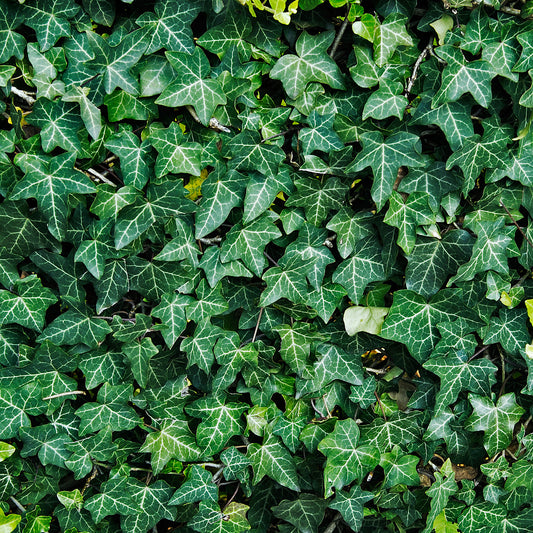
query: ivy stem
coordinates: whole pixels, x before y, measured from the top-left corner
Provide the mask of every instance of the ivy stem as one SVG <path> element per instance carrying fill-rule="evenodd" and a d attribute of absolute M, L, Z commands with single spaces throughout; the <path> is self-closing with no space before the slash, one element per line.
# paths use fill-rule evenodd
<path fill-rule="evenodd" d="M 517 228 L 529 245 L 533 247 L 533 243 L 522 229 L 517 223 L 515 219 L 514 218 L 501 199 L 500 200 L 500 204 L 504 209 L 508 215 L 511 219 L 513 223 Z"/>
<path fill-rule="evenodd" d="M 11 87 L 11 92 L 15 95 L 24 100 L 28 105 L 32 106 L 36 101 L 32 96 L 25 91 L 21 90 L 14 86 Z"/>
<path fill-rule="evenodd" d="M 61 397 L 67 396 L 72 394 L 77 395 L 84 395 L 87 393 L 84 391 L 79 391 L 75 390 L 77 391 L 69 391 L 57 394 L 42 398 L 43 401 L 49 400 Z"/>
<path fill-rule="evenodd" d="M 265 251 L 263 252 L 266 258 L 270 261 L 277 267 L 279 267 L 279 264 Z"/>
<path fill-rule="evenodd" d="M 257 320 L 253 335 L 251 342 L 255 342 L 262 315 L 263 311 L 264 308 L 262 306 L 259 311 L 259 315 Z"/>
<path fill-rule="evenodd" d="M 469 362 L 488 349 L 491 345 L 486 345 L 484 346 L 483 346 L 469 358 L 467 362 Z"/>
<path fill-rule="evenodd" d="M 16 498 L 12 496 L 10 496 L 10 499 L 15 505 L 22 513 L 26 513 L 26 510 Z"/>
<path fill-rule="evenodd" d="M 337 35 L 336 36 L 329 53 L 329 56 L 333 59 L 337 51 L 338 47 L 347 28 L 349 21 L 348 16 L 351 5 L 349 3 L 348 6 L 345 17 Z"/>
<path fill-rule="evenodd" d="M 101 181 L 111 186 L 116 188 L 118 186 L 117 185 L 102 174 L 91 168 L 89 168 L 86 173 L 90 174 Z"/>
<path fill-rule="evenodd" d="M 340 512 L 337 512 L 330 524 L 326 528 L 323 533 L 333 533 L 337 527 L 337 523 L 341 520 L 342 516 Z"/>
<path fill-rule="evenodd" d="M 418 71 L 422 63 L 428 54 L 430 54 L 433 48 L 431 41 L 422 51 L 418 57 L 414 65 L 412 73 L 410 77 L 407 82 L 406 88 L 404 93 L 406 97 L 410 94 L 418 75 Z"/>
<path fill-rule="evenodd" d="M 240 487 L 240 481 L 239 481 L 234 492 L 227 502 L 226 503 L 223 508 L 222 511 L 223 512 L 234 499 L 236 496 Z"/>

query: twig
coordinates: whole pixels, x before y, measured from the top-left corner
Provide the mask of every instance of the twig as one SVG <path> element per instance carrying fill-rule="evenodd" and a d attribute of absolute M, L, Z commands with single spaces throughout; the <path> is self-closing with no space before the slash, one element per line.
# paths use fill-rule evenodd
<path fill-rule="evenodd" d="M 75 390 L 77 391 L 73 391 L 60 393 L 46 397 L 42 399 L 43 401 L 48 400 L 55 399 L 55 398 L 67 396 L 72 394 L 77 395 L 85 395 L 86 393 L 85 391 L 81 391 Z"/>
<path fill-rule="evenodd" d="M 435 52 L 433 47 L 429 48 L 429 54 L 436 59 L 438 63 L 443 64 L 447 64 L 447 62 L 438 56 L 439 55 Z"/>
<path fill-rule="evenodd" d="M 414 65 L 412 73 L 409 79 L 408 79 L 406 88 L 404 93 L 406 97 L 410 94 L 418 75 L 418 71 L 423 61 L 433 48 L 433 46 L 430 42 L 422 51 L 418 57 Z"/>
<path fill-rule="evenodd" d="M 97 178 L 101 181 L 110 185 L 116 188 L 118 186 L 117 185 L 102 174 L 91 168 L 89 168 L 86 172 Z"/>
<path fill-rule="evenodd" d="M 197 239 L 202 243 L 208 245 L 216 244 L 221 242 L 222 241 L 222 237 L 218 236 L 210 238 L 203 238 Z"/>
<path fill-rule="evenodd" d="M 517 16 L 519 16 L 521 15 L 521 11 L 518 9 L 506 6 L 501 6 L 499 9 L 501 12 Z"/>
<path fill-rule="evenodd" d="M 200 466 L 215 468 L 219 468 L 224 467 L 224 465 L 220 463 L 204 462 L 206 463 L 200 463 Z"/>
<path fill-rule="evenodd" d="M 266 258 L 270 261 L 276 266 L 279 267 L 279 264 L 265 251 L 263 252 Z"/>
<path fill-rule="evenodd" d="M 531 274 L 530 270 L 523 275 L 521 277 L 511 288 L 515 288 L 521 286 L 524 281 L 525 281 Z"/>
<path fill-rule="evenodd" d="M 331 522 L 324 531 L 323 533 L 333 533 L 337 527 L 337 523 L 341 520 L 342 516 L 340 512 L 336 512 L 338 513 L 336 514 Z"/>
<path fill-rule="evenodd" d="M 371 373 L 380 374 L 378 375 L 387 374 L 388 370 L 386 369 L 377 369 L 369 367 L 365 367 L 365 370 Z"/>
<path fill-rule="evenodd" d="M 346 14 L 346 15 L 337 35 L 336 36 L 329 53 L 329 56 L 333 59 L 336 53 L 337 49 L 349 23 L 348 16 L 350 8 L 350 4 L 348 4 L 348 8 Z"/>
<path fill-rule="evenodd" d="M 482 347 L 469 358 L 467 362 L 471 361 L 472 360 L 485 351 L 489 348 L 490 348 L 491 345 L 486 345 Z"/>
<path fill-rule="evenodd" d="M 239 481 L 236 488 L 234 492 L 222 509 L 222 513 L 226 509 L 229 504 L 233 501 L 237 494 L 239 489 L 240 489 L 240 481 Z"/>
<path fill-rule="evenodd" d="M 264 308 L 262 306 L 260 309 L 258 318 L 256 324 L 251 342 L 255 342 L 259 326 L 263 311 Z"/>
<path fill-rule="evenodd" d="M 518 224 L 514 218 L 501 199 L 500 200 L 500 204 L 504 209 L 512 221 L 529 245 L 533 247 L 533 242 L 528 238 L 526 234 Z"/>
<path fill-rule="evenodd" d="M 322 411 L 319 410 L 316 406 L 314 402 L 314 399 L 311 399 L 310 402 L 315 412 L 319 414 L 321 418 L 325 419 L 326 418 L 327 418 Z"/>
<path fill-rule="evenodd" d="M 28 105 L 32 106 L 36 101 L 32 96 L 25 91 L 19 89 L 14 86 L 11 87 L 11 92 L 17 96 L 25 101 Z"/>
<path fill-rule="evenodd" d="M 10 499 L 15 505 L 22 513 L 26 513 L 26 510 L 15 497 L 11 496 L 10 495 Z"/>
<path fill-rule="evenodd" d="M 217 119 L 213 117 L 209 122 L 209 127 L 218 131 L 221 131 L 226 133 L 230 133 L 232 131 L 226 126 L 221 124 Z M 197 123 L 202 124 L 202 122 L 198 116 L 193 106 L 191 105 L 186 105 L 185 107 L 189 112 L 192 117 Z"/>
<path fill-rule="evenodd" d="M 293 127 L 281 132 L 270 136 L 266 138 L 261 140 L 261 143 L 265 143 L 265 142 L 270 140 L 276 138 L 283 136 L 293 131 L 295 131 L 300 128 L 297 128 Z"/>

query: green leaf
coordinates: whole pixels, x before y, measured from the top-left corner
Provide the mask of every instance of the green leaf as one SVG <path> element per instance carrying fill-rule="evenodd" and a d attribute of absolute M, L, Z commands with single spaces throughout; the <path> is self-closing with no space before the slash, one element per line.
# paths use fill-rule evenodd
<path fill-rule="evenodd" d="M 288 268 L 274 267 L 267 270 L 263 275 L 263 279 L 266 283 L 267 287 L 261 295 L 259 303 L 260 307 L 265 307 L 277 301 L 282 298 L 286 298 L 294 303 L 305 303 L 308 290 L 308 285 L 306 279 L 306 274 L 307 266 L 299 264 L 295 260 Z"/>
<path fill-rule="evenodd" d="M 212 117 L 217 106 L 226 104 L 227 100 L 218 81 L 208 77 L 211 71 L 208 59 L 200 47 L 195 47 L 192 55 L 180 52 L 166 52 L 166 57 L 176 72 L 176 76 L 173 82 L 164 90 L 156 101 L 157 104 L 169 107 L 186 106 L 193 106 L 202 124 L 207 125 Z"/>
<path fill-rule="evenodd" d="M 504 350 L 511 355 L 518 356 L 523 354 L 525 347 L 531 340 L 527 325 L 526 311 L 523 309 L 500 309 L 498 317 L 491 317 L 490 323 L 488 327 L 484 329 L 482 337 L 485 344 L 491 344 L 499 342 Z"/>
<path fill-rule="evenodd" d="M 77 103 L 80 107 L 80 114 L 86 129 L 94 140 L 98 140 L 102 127 L 100 110 L 88 99 L 89 90 L 88 88 L 74 87 L 62 96 L 62 100 L 66 102 L 72 102 Z"/>
<path fill-rule="evenodd" d="M 39 342 L 49 340 L 56 345 L 60 345 L 64 344 L 71 345 L 82 343 L 88 346 L 95 346 L 104 339 L 107 334 L 111 332 L 109 325 L 103 320 L 89 317 L 74 309 L 61 314 L 47 326 L 38 338 Z"/>
<path fill-rule="evenodd" d="M 29 328 L 41 332 L 45 322 L 45 314 L 48 308 L 57 301 L 51 290 L 42 286 L 41 281 L 37 276 L 32 275 L 22 279 L 16 280 L 11 291 L 4 290 L 0 290 L 0 306 L 1 324 L 6 324 L 15 323 Z"/>
<path fill-rule="evenodd" d="M 163 48 L 170 51 L 193 53 L 194 45 L 193 37 L 190 25 L 200 12 L 201 6 L 200 2 L 184 2 L 180 0 L 163 1 L 159 0 L 154 7 L 155 13 L 150 12 L 146 12 L 136 19 L 136 24 L 140 26 L 149 28 L 150 32 L 150 40 L 145 54 L 151 54 Z"/>
<path fill-rule="evenodd" d="M 218 487 L 213 481 L 213 476 L 200 465 L 192 465 L 186 481 L 181 485 L 179 489 L 175 491 L 168 503 L 171 505 L 180 505 L 186 503 L 192 503 L 204 501 L 218 502 Z"/>
<path fill-rule="evenodd" d="M 327 54 L 327 50 L 333 41 L 334 35 L 328 31 L 313 36 L 304 31 L 299 37 L 295 46 L 297 55 L 287 54 L 281 57 L 274 65 L 270 73 L 270 78 L 281 80 L 285 90 L 290 98 L 295 99 L 301 95 L 309 82 L 315 82 L 324 83 L 336 89 L 345 89 L 343 77 L 337 65 Z"/>
<path fill-rule="evenodd" d="M 143 445 L 139 450 L 141 452 L 150 452 L 152 468 L 155 474 L 161 472 L 167 463 L 173 458 L 182 461 L 196 461 L 202 458 L 204 454 L 201 449 L 197 446 L 195 438 L 184 420 L 165 420 L 160 431 L 148 434 Z"/>
<path fill-rule="evenodd" d="M 303 148 L 304 154 L 310 154 L 316 150 L 327 152 L 334 150 L 338 150 L 343 149 L 344 145 L 333 128 L 334 115 L 319 115 L 314 109 L 307 119 L 310 127 L 301 129 L 298 136 Z"/>
<path fill-rule="evenodd" d="M 203 320 L 197 326 L 194 335 L 183 340 L 181 344 L 181 350 L 188 354 L 188 366 L 195 364 L 207 374 L 209 374 L 211 367 L 214 362 L 214 346 L 218 339 L 224 334 L 224 330 L 217 326 L 211 324 L 210 320 Z"/>
<path fill-rule="evenodd" d="M 487 502 L 477 502 L 472 505 L 467 507 L 458 518 L 457 521 L 460 530 L 482 531 L 491 528 L 498 528 L 506 516 L 507 512 L 506 508 L 500 504 L 495 504 Z"/>
<path fill-rule="evenodd" d="M 332 277 L 332 281 L 341 285 L 345 288 L 352 301 L 358 305 L 368 284 L 374 281 L 381 281 L 385 279 L 385 274 L 382 256 L 382 249 L 374 236 L 370 236 L 362 239 L 356 243 L 351 257 L 342 262 L 335 271 Z"/>
<path fill-rule="evenodd" d="M 192 529 L 201 533 L 238 533 L 250 529 L 250 525 L 246 518 L 246 512 L 250 507 L 240 503 L 232 502 L 221 511 L 217 502 L 201 501 L 199 511 L 188 524 Z"/>
<path fill-rule="evenodd" d="M 187 413 L 202 420 L 196 431 L 196 439 L 198 444 L 206 455 L 210 456 L 221 451 L 228 441 L 232 436 L 241 434 L 244 426 L 241 416 L 249 407 L 247 404 L 235 402 L 225 403 L 224 398 L 204 397 L 194 402 L 185 408 Z"/>
<path fill-rule="evenodd" d="M 149 137 L 151 144 L 158 150 L 158 155 L 155 168 L 156 176 L 158 178 L 172 172 L 199 175 L 201 171 L 201 154 L 202 150 L 201 146 L 197 143 L 187 141 L 185 136 L 177 123 L 173 122 L 168 128 L 155 130 Z"/>
<path fill-rule="evenodd" d="M 37 100 L 28 119 L 29 123 L 41 128 L 41 140 L 42 146 L 45 152 L 49 152 L 58 147 L 62 148 L 68 152 L 77 152 L 81 151 L 81 145 L 78 136 L 78 132 L 84 125 L 75 104 L 60 100 L 53 102 L 47 99 L 43 98 Z M 67 159 L 70 154 L 64 154 Z"/>
<path fill-rule="evenodd" d="M 431 98 L 423 98 L 413 113 L 412 125 L 424 125 L 429 126 L 435 124 L 443 131 L 452 150 L 459 150 L 463 145 L 465 140 L 474 136 L 474 130 L 471 115 L 472 104 L 468 100 L 444 103 L 436 108 L 431 108 Z"/>
<path fill-rule="evenodd" d="M 254 483 L 258 483 L 265 475 L 276 481 L 281 485 L 290 489 L 298 491 L 300 490 L 297 480 L 296 466 L 293 457 L 284 445 L 281 443 L 279 438 L 269 433 L 262 445 L 253 443 L 248 446 L 247 456 L 250 460 L 254 473 Z"/>
<path fill-rule="evenodd" d="M 370 117 L 379 120 L 394 116 L 401 120 L 408 102 L 407 97 L 402 94 L 403 90 L 402 84 L 398 82 L 383 82 L 378 90 L 374 91 L 366 101 L 362 117 L 365 120 Z"/>
<path fill-rule="evenodd" d="M 374 178 L 371 191 L 372 197 L 377 204 L 378 210 L 382 208 L 392 192 L 399 168 L 405 166 L 412 168 L 422 167 L 426 165 L 425 159 L 421 154 L 420 138 L 412 133 L 401 132 L 390 135 L 386 140 L 380 132 L 369 132 L 361 135 L 361 141 L 363 145 L 363 149 L 348 167 L 346 172 L 358 172 L 370 166 L 373 172 Z"/>
<path fill-rule="evenodd" d="M 374 495 L 370 492 L 364 491 L 357 485 L 353 485 L 349 492 L 339 490 L 335 492 L 335 497 L 332 503 L 330 503 L 329 507 L 340 512 L 343 518 L 352 529 L 354 531 L 358 531 L 361 527 L 364 514 L 364 504 L 374 498 Z"/>
<path fill-rule="evenodd" d="M 147 120 L 158 116 L 158 110 L 153 99 L 139 99 L 124 91 L 116 90 L 113 93 L 104 97 L 104 102 L 108 111 L 108 117 L 111 122 L 118 122 L 124 119 Z"/>
<path fill-rule="evenodd" d="M 77 15 L 80 8 L 73 0 L 37 0 L 29 4 L 22 5 L 22 13 L 25 24 L 35 30 L 41 51 L 45 51 L 51 48 L 57 41 L 61 37 L 69 37 L 71 32 L 69 20 Z"/>
<path fill-rule="evenodd" d="M 491 80 L 496 74 L 489 63 L 481 60 L 465 61 L 465 57 L 460 50 L 449 44 L 446 44 L 438 47 L 437 55 L 447 63 L 442 73 L 442 78 L 440 88 L 433 98 L 432 106 L 435 107 L 447 102 L 455 102 L 466 93 L 470 93 L 479 104 L 484 107 L 488 107 L 492 99 Z"/>
<path fill-rule="evenodd" d="M 307 221 L 316 226 L 320 226 L 332 209 L 340 209 L 344 201 L 346 193 L 346 188 L 337 177 L 330 178 L 322 185 L 318 179 L 314 179 L 303 177 L 295 181 L 297 192 L 291 195 L 284 205 L 288 206 L 304 207 Z"/>
<path fill-rule="evenodd" d="M 22 518 L 21 515 L 11 513 L 6 516 L 3 510 L 4 509 L 0 509 L 0 533 L 10 533 L 16 529 Z"/>
<path fill-rule="evenodd" d="M 54 465 L 58 467 L 64 467 L 66 459 L 70 456 L 70 452 L 66 449 L 66 444 L 71 442 L 70 437 L 64 433 L 57 433 L 56 429 L 50 425 L 42 425 L 29 428 L 21 428 L 19 435 L 24 444 L 24 447 L 21 452 L 21 456 L 26 457 L 32 455 L 37 455 L 43 465 Z"/>
<path fill-rule="evenodd" d="M 448 285 L 462 281 L 468 281 L 474 278 L 477 273 L 484 272 L 491 270 L 506 275 L 509 270 L 508 262 L 509 248 L 515 232 L 515 228 L 511 226 L 504 226 L 505 221 L 502 217 L 493 222 L 481 222 L 476 225 L 477 240 L 474 244 L 470 260 L 459 267 L 457 274 L 450 279 Z"/>
<path fill-rule="evenodd" d="M 187 324 L 186 313 L 186 308 L 193 301 L 191 297 L 175 293 L 168 293 L 163 295 L 162 299 L 160 304 L 152 310 L 152 316 L 159 318 L 165 327 L 161 332 L 168 347 L 171 348 L 184 330 Z"/>
<path fill-rule="evenodd" d="M 23 21 L 24 17 L 22 11 L 12 4 L 5 3 L 0 8 L 0 38 L 0 63 L 4 63 L 14 56 L 18 59 L 22 59 L 24 55 L 24 50 L 26 45 L 26 41 L 24 37 L 14 31 Z"/>
<path fill-rule="evenodd" d="M 267 261 L 263 254 L 266 245 L 273 240 L 281 236 L 281 233 L 273 222 L 278 217 L 268 212 L 247 225 L 243 226 L 239 224 L 234 225 L 227 235 L 221 247 L 220 259 L 224 262 L 239 260 L 256 275 L 261 276 L 266 265 Z"/>
<path fill-rule="evenodd" d="M 141 58 L 147 47 L 147 31 L 140 29 L 123 37 L 120 42 L 114 45 L 96 33 L 91 31 L 86 32 L 89 44 L 94 56 L 92 60 L 87 62 L 87 66 L 96 78 L 97 82 L 106 94 L 110 94 L 118 87 L 133 95 L 139 94 L 138 82 L 129 70 Z"/>
<path fill-rule="evenodd" d="M 514 428 L 526 410 L 516 404 L 515 393 L 508 393 L 499 397 L 495 405 L 487 396 L 482 396 L 475 394 L 469 394 L 469 399 L 474 411 L 467 421 L 465 427 L 469 431 L 484 431 L 484 436 L 483 443 L 489 455 L 493 456 L 498 452 L 508 447 L 511 442 Z"/>
<path fill-rule="evenodd" d="M 399 447 L 395 446 L 390 453 L 383 454 L 380 460 L 380 464 L 384 470 L 385 478 L 384 487 L 393 487 L 401 484 L 415 486 L 420 483 L 420 478 L 416 468 L 419 461 L 419 457 L 412 455 L 403 455 Z"/>
<path fill-rule="evenodd" d="M 418 226 L 435 223 L 437 216 L 433 213 L 429 204 L 429 194 L 420 192 L 411 193 L 405 200 L 399 192 L 393 190 L 389 199 L 389 208 L 384 218 L 384 222 L 392 226 L 397 227 L 399 231 L 397 243 L 405 252 L 408 256 L 412 251 L 417 239 L 416 233 Z"/>
<path fill-rule="evenodd" d="M 158 348 L 155 346 L 150 338 L 144 338 L 139 342 L 134 342 L 126 344 L 122 348 L 123 351 L 130 363 L 133 374 L 137 382 L 141 387 L 145 388 L 148 380 L 150 359 L 159 352 Z"/>
<path fill-rule="evenodd" d="M 214 171 L 210 173 L 208 177 L 202 184 L 202 201 L 196 213 L 196 223 L 195 238 L 199 239 L 206 236 L 220 226 L 227 218 L 233 208 L 242 205 L 244 193 L 248 179 L 242 174 L 234 170 L 227 170 L 221 165 L 216 167 Z"/>
<path fill-rule="evenodd" d="M 410 353 L 418 362 L 422 363 L 428 359 L 438 340 L 437 324 L 457 318 L 463 314 L 463 310 L 459 311 L 461 304 L 461 291 L 453 289 L 443 289 L 428 301 L 423 297 L 410 290 L 401 290 L 394 293 L 393 303 L 381 331 L 381 337 L 401 342 L 407 346 Z"/>
<path fill-rule="evenodd" d="M 326 437 L 319 443 L 318 448 L 327 458 L 326 466 L 324 470 L 324 497 L 329 497 L 333 492 L 333 487 L 338 491 L 355 480 L 359 481 L 379 463 L 379 452 L 376 447 L 366 445 L 358 446 L 360 431 L 354 419 L 346 419 L 337 421 L 333 432 Z"/>
<path fill-rule="evenodd" d="M 327 501 L 318 497 L 313 494 L 301 493 L 296 500 L 284 500 L 278 505 L 272 508 L 273 515 L 295 526 L 300 533 L 318 533 L 318 528 L 324 517 Z"/>
<path fill-rule="evenodd" d="M 374 58 L 376 63 L 379 67 L 383 67 L 388 61 L 394 53 L 398 46 L 414 46 L 414 41 L 406 29 L 407 17 L 398 13 L 392 13 L 386 17 L 384 21 L 376 27 L 375 33 L 373 41 L 374 45 Z"/>
<path fill-rule="evenodd" d="M 114 453 L 118 448 L 117 444 L 112 443 L 112 430 L 111 426 L 106 426 L 96 434 L 92 436 L 72 442 L 66 442 L 64 447 L 72 453 L 64 463 L 66 467 L 74 473 L 75 479 L 81 479 L 91 472 L 93 468 L 93 461 L 110 461 Z M 66 506 L 63 501 L 61 502 Z"/>
<path fill-rule="evenodd" d="M 473 237 L 465 230 L 452 230 L 444 235 L 442 239 L 418 237 L 412 252 L 408 257 L 408 264 L 405 275 L 407 288 L 425 297 L 433 296 L 442 288 L 449 276 L 457 271 L 458 267 L 472 255 Z"/>
<path fill-rule="evenodd" d="M 427 520 L 427 524 L 424 533 L 430 533 L 433 529 L 435 520 L 447 506 L 450 497 L 459 491 L 455 480 L 455 476 L 453 472 L 446 477 L 438 471 L 435 476 L 437 481 L 427 490 L 428 495 L 431 499 L 431 508 Z"/>
<path fill-rule="evenodd" d="M 59 239 L 64 239 L 67 227 L 67 218 L 69 214 L 68 197 L 69 193 L 78 193 L 87 194 L 95 192 L 95 187 L 88 178 L 73 168 L 76 157 L 75 154 L 66 153 L 52 158 L 48 164 L 35 160 L 21 160 L 19 164 L 26 171 L 23 179 L 17 183 L 11 194 L 10 198 L 14 200 L 25 198 L 37 198 L 42 212 L 48 221 L 48 227 L 53 236 Z"/>

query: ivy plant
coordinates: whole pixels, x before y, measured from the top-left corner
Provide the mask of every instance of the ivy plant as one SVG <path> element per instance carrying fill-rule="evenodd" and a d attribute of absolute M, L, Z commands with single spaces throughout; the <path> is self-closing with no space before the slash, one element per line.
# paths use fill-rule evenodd
<path fill-rule="evenodd" d="M 533 97 L 533 25 L 529 3 L 328 0 L 273 1 L 245 0 L 0 0 L 0 532 L 82 532 L 323 533 L 358 531 L 497 533 L 530 531 L 533 520 L 533 346 L 530 321 L 533 317 Z"/>

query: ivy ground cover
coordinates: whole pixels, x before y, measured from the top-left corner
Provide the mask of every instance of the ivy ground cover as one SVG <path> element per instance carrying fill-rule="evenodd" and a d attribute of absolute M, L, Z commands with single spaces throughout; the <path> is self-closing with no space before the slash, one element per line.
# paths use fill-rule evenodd
<path fill-rule="evenodd" d="M 128 532 L 268 533 L 397 532 L 528 533 L 533 523 L 532 361 L 533 265 L 533 25 L 530 2 L 417 2 L 413 0 L 346 1 L 129 0 L 0 0 L 0 532 Z"/>

